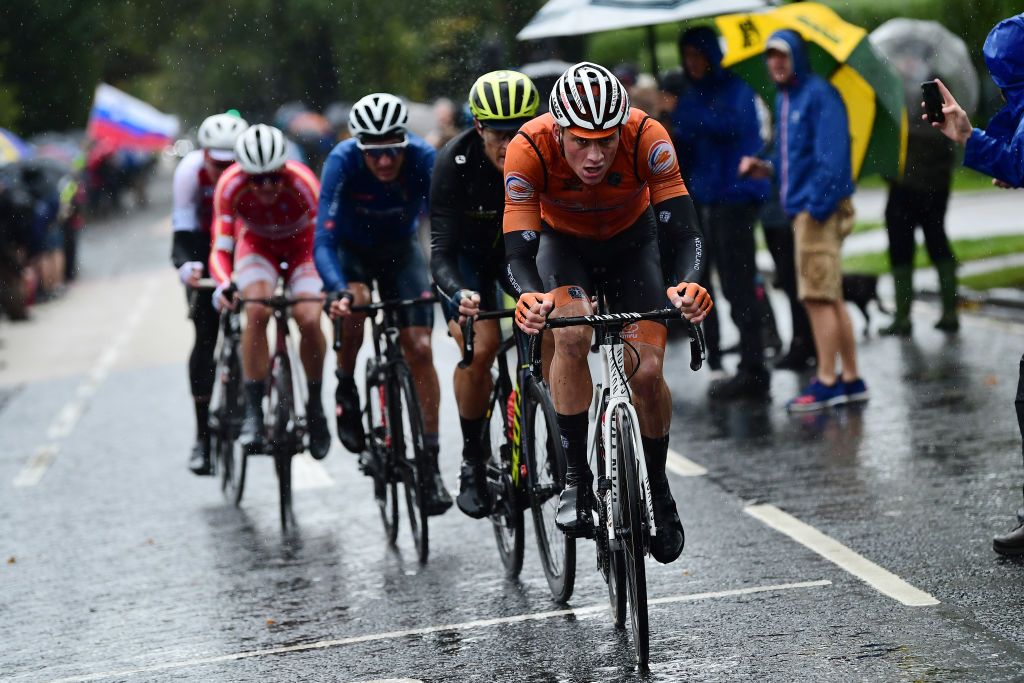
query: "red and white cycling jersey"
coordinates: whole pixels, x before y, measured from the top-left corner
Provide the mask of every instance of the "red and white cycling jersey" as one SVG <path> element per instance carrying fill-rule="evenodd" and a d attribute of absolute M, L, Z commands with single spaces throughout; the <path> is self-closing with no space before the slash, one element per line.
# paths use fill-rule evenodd
<path fill-rule="evenodd" d="M 290 266 L 294 269 L 306 262 L 312 262 L 312 237 L 315 227 L 318 206 L 319 182 L 311 170 L 300 162 L 288 161 L 276 174 L 283 176 L 278 195 L 272 204 L 266 204 L 258 197 L 250 176 L 237 164 L 231 166 L 222 175 L 216 187 L 214 198 L 214 225 L 210 267 L 213 277 L 221 284 L 230 281 L 234 267 L 233 258 L 237 243 L 239 253 L 260 255 L 274 264 L 285 255 L 291 257 Z"/>

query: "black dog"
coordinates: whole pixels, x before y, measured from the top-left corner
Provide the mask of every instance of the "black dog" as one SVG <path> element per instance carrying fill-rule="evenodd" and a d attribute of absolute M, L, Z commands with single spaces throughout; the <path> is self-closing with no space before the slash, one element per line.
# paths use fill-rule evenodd
<path fill-rule="evenodd" d="M 878 297 L 877 290 L 878 276 L 866 274 L 844 274 L 842 280 L 843 296 L 846 301 L 855 305 L 861 312 L 865 318 L 865 337 L 870 336 L 870 318 L 868 303 L 874 301 L 881 312 L 888 315 L 893 314 L 882 303 Z"/>

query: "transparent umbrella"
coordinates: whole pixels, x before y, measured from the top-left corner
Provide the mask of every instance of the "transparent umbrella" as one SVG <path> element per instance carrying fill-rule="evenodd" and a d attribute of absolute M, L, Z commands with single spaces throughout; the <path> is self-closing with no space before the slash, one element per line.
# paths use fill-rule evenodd
<path fill-rule="evenodd" d="M 970 116 L 978 106 L 980 88 L 979 77 L 972 63 L 968 49 L 964 41 L 936 21 L 932 21 L 898 18 L 887 21 L 870 34 L 869 39 L 872 44 L 893 66 L 900 74 L 904 81 L 910 101 L 920 101 L 920 82 L 938 77 L 944 82 Z"/>

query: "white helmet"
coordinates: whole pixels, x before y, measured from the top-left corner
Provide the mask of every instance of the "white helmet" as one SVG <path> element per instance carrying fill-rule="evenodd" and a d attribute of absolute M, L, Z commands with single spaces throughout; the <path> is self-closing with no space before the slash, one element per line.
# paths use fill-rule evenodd
<path fill-rule="evenodd" d="M 201 148 L 212 150 L 233 151 L 237 139 L 248 127 L 248 123 L 242 118 L 229 114 L 218 114 L 207 117 L 199 127 L 197 138 Z"/>
<path fill-rule="evenodd" d="M 282 132 L 277 128 L 263 124 L 257 124 L 250 127 L 239 136 L 235 146 L 235 153 L 238 162 L 246 173 L 253 174 L 269 173 L 277 170 L 283 166 L 288 158 L 286 141 Z"/>
<path fill-rule="evenodd" d="M 405 133 L 408 120 L 408 109 L 401 99 L 394 95 L 386 93 L 374 93 L 365 96 L 355 103 L 349 113 L 349 130 L 354 137 L 366 136 L 384 136 L 390 134 Z"/>
<path fill-rule="evenodd" d="M 571 67 L 560 76 L 552 89 L 549 101 L 549 109 L 558 125 L 564 127 L 572 127 L 578 130 L 609 133 L 627 121 L 630 111 L 630 104 L 627 90 L 617 78 L 606 68 L 590 62 L 581 62 Z"/>

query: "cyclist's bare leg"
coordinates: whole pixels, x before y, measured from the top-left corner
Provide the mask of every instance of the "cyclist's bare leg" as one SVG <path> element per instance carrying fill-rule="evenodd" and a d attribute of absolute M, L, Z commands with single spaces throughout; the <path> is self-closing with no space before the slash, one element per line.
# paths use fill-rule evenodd
<path fill-rule="evenodd" d="M 474 358 L 471 365 L 464 369 L 457 367 L 454 372 L 454 390 L 460 417 L 467 419 L 478 419 L 484 416 L 492 387 L 491 367 L 497 354 L 499 342 L 499 326 L 497 320 L 484 320 L 475 323 Z M 448 326 L 452 336 L 461 351 L 463 347 L 462 329 L 455 321 L 449 321 Z"/>
<path fill-rule="evenodd" d="M 314 302 L 297 303 L 293 308 L 292 313 L 301 332 L 300 355 L 307 380 L 315 382 L 321 381 L 323 374 L 323 368 L 326 349 L 326 340 L 321 327 L 322 304 Z"/>
<path fill-rule="evenodd" d="M 438 433 L 438 417 L 440 397 L 439 383 L 433 360 L 431 345 L 431 329 L 423 326 L 403 327 L 399 332 L 399 340 L 405 359 L 408 364 L 415 384 L 424 422 L 425 433 L 429 435 Z"/>
<path fill-rule="evenodd" d="M 636 368 L 635 358 L 631 352 L 625 352 L 625 367 L 627 376 L 632 375 L 630 382 L 632 401 L 637 413 L 641 435 L 648 437 L 660 438 L 668 433 L 671 421 L 671 395 L 663 376 L 664 349 L 655 345 L 638 342 L 633 342 L 640 355 L 640 368 Z"/>
<path fill-rule="evenodd" d="M 245 306 L 246 324 L 242 333 L 242 357 L 243 373 L 246 380 L 253 381 L 265 380 L 269 370 L 269 349 L 267 337 L 267 328 L 272 315 L 271 308 L 257 304 L 249 304 Z M 273 292 L 273 286 L 270 282 L 258 281 L 249 284 L 241 292 L 242 298 L 269 298 Z"/>
<path fill-rule="evenodd" d="M 587 411 L 591 403 L 593 389 L 588 360 L 593 333 L 590 327 L 579 326 L 553 330 L 554 342 L 554 351 L 550 367 L 548 380 L 555 409 L 558 414 L 573 415 Z M 562 306 L 554 308 L 550 317 L 564 317 L 586 315 L 592 313 L 590 303 L 583 300 L 574 300 Z"/>
<path fill-rule="evenodd" d="M 364 326 L 367 315 L 360 313 L 355 313 L 344 319 L 342 326 L 342 335 L 343 341 L 341 349 L 337 354 L 337 366 L 343 375 L 350 377 L 354 374 L 355 363 L 364 338 Z M 371 303 L 371 296 L 369 288 L 365 283 L 350 283 L 348 289 L 353 295 L 353 305 L 365 305 Z"/>

